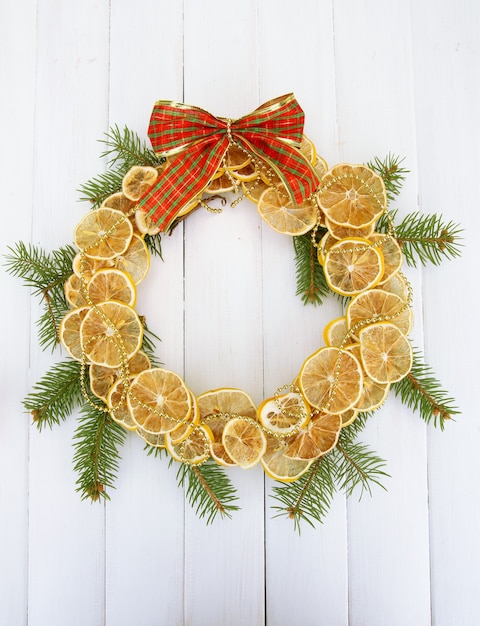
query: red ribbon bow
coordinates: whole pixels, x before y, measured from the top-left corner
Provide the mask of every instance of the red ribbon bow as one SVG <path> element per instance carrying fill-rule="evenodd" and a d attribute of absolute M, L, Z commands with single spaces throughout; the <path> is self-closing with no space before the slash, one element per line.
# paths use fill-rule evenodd
<path fill-rule="evenodd" d="M 300 204 L 310 197 L 318 185 L 318 179 L 311 165 L 298 148 L 302 140 L 304 113 L 292 93 L 265 103 L 251 113 L 236 120 L 215 117 L 203 109 L 173 102 L 160 101 L 155 104 L 151 117 L 148 134 L 155 152 L 160 155 L 170 157 L 169 162 L 156 184 L 141 198 L 138 204 L 164 232 L 168 229 L 180 211 L 204 190 L 220 166 L 230 143 L 235 142 L 267 163 L 283 181 L 294 203 Z"/>

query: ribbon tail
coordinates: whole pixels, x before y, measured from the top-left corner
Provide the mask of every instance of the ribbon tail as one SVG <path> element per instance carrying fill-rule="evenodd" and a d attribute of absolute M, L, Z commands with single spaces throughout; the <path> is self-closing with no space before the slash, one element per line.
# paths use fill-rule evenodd
<path fill-rule="evenodd" d="M 159 227 L 161 232 L 165 232 L 169 229 L 181 210 L 198 196 L 208 184 L 220 165 L 228 147 L 228 140 L 226 136 L 219 141 L 218 135 L 207 141 L 200 141 L 189 148 L 188 152 L 183 153 L 173 156 L 168 165 L 161 175 L 160 180 L 138 201 L 138 208 L 146 212 L 155 224 Z"/>
<path fill-rule="evenodd" d="M 317 189 L 320 183 L 319 178 L 312 165 L 297 148 L 271 134 L 267 136 L 254 133 L 245 133 L 241 138 L 248 148 L 272 167 L 284 184 L 290 197 L 294 204 L 299 205 L 305 202 Z"/>

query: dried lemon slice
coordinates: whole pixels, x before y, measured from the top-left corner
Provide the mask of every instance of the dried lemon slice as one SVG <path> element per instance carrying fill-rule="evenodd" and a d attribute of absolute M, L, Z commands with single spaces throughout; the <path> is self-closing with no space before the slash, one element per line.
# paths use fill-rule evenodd
<path fill-rule="evenodd" d="M 175 446 L 180 443 L 192 433 L 196 425 L 198 425 L 200 421 L 200 414 L 198 404 L 198 399 L 190 392 L 192 403 L 192 409 L 187 420 L 182 421 L 175 429 L 165 434 L 165 444 Z"/>
<path fill-rule="evenodd" d="M 342 425 L 342 420 L 341 415 L 336 415 L 324 413 L 318 413 L 313 415 L 307 426 L 289 440 L 284 452 L 284 455 L 289 458 L 303 460 L 312 460 L 325 454 L 331 450 L 336 445 Z"/>
<path fill-rule="evenodd" d="M 66 300 L 68 304 L 72 307 L 76 308 L 87 304 L 84 292 L 82 291 L 80 278 L 74 273 L 65 281 L 64 286 L 64 291 Z"/>
<path fill-rule="evenodd" d="M 127 400 L 130 411 L 135 422 L 146 431 L 155 434 L 160 433 L 164 434 L 175 429 L 183 422 L 188 421 L 192 408 L 192 396 L 182 379 L 176 373 L 160 368 L 153 368 L 142 372 L 132 381 L 128 394 Z"/>
<path fill-rule="evenodd" d="M 288 393 L 269 398 L 263 401 L 258 408 L 257 413 L 259 422 L 264 428 L 272 433 L 284 436 L 292 433 L 298 429 L 305 426 L 310 418 L 310 408 L 301 394 L 296 392 L 288 392 Z"/>
<path fill-rule="evenodd" d="M 363 381 L 363 385 L 361 395 L 354 408 L 357 412 L 360 411 L 365 412 L 374 410 L 380 407 L 385 401 L 388 395 L 390 388 L 390 383 L 380 383 L 375 381 L 367 375 L 364 370 Z M 346 347 L 347 350 L 352 352 L 362 364 L 361 351 L 360 344 L 354 344 Z M 342 414 L 342 419 L 344 418 L 344 414 Z M 346 426 L 344 422 L 342 426 Z"/>
<path fill-rule="evenodd" d="M 357 228 L 366 226 L 377 220 L 386 209 L 387 201 L 385 186 L 382 178 L 366 167 L 361 165 L 341 164 L 335 166 L 325 174 L 321 181 L 318 196 L 319 203 L 328 219 L 338 225 Z"/>
<path fill-rule="evenodd" d="M 310 467 L 314 460 L 307 460 L 293 459 L 284 455 L 288 445 L 286 440 L 267 435 L 267 447 L 265 452 L 260 461 L 263 467 L 265 472 L 269 477 L 281 482 L 293 482 L 302 476 Z"/>
<path fill-rule="evenodd" d="M 143 335 L 143 326 L 136 312 L 128 305 L 113 301 L 107 301 L 98 304 L 88 310 L 80 327 L 80 337 L 84 352 L 89 362 L 110 367 L 119 367 L 124 362 L 132 357 L 141 347 Z"/>
<path fill-rule="evenodd" d="M 134 234 L 128 247 L 124 253 L 115 258 L 115 267 L 124 272 L 128 273 L 131 277 L 135 284 L 140 283 L 147 275 L 150 265 L 150 254 L 146 245 L 143 239 L 137 235 Z"/>
<path fill-rule="evenodd" d="M 123 179 L 122 184 L 122 190 L 125 196 L 130 200 L 137 201 L 154 185 L 158 178 L 158 172 L 156 168 L 147 166 L 133 166 L 127 173 Z"/>
<path fill-rule="evenodd" d="M 345 238 L 330 247 L 326 253 L 323 266 L 326 280 L 332 290 L 344 296 L 352 296 L 374 287 L 381 280 L 384 270 L 383 255 L 377 248 L 372 246 L 370 241 L 362 238 Z"/>
<path fill-rule="evenodd" d="M 257 414 L 255 405 L 249 395 L 240 389 L 228 388 L 221 388 L 205 392 L 198 397 L 200 420 L 203 425 L 207 425 L 212 433 L 213 438 L 210 447 L 211 455 L 219 465 L 229 466 L 237 464 L 230 457 L 224 447 L 222 440 L 223 430 L 230 417 L 235 416 L 241 416 L 256 419 Z"/>
<path fill-rule="evenodd" d="M 330 321 L 325 327 L 323 333 L 323 337 L 326 345 L 339 347 L 341 344 L 343 348 L 355 342 L 355 340 L 352 335 L 348 335 L 348 325 L 346 316 L 341 316 Z"/>
<path fill-rule="evenodd" d="M 89 367 L 89 373 L 90 387 L 93 393 L 99 398 L 105 401 L 110 390 L 117 380 L 125 378 L 126 374 L 130 379 L 135 377 L 140 372 L 150 368 L 151 364 L 149 358 L 143 351 L 139 350 L 127 363 L 125 371 L 122 371 L 122 367 L 114 368 L 93 364 Z"/>
<path fill-rule="evenodd" d="M 165 434 L 165 445 L 170 454 L 176 461 L 193 465 L 197 465 L 206 461 L 210 455 L 210 444 L 212 440 L 212 435 L 207 426 L 201 425 L 197 425 L 189 435 L 179 443 L 175 444 L 171 443 L 171 439 Z"/>
<path fill-rule="evenodd" d="M 86 255 L 94 259 L 112 259 L 125 252 L 129 245 L 133 234 L 133 228 L 131 223 L 127 217 L 120 211 L 105 207 L 94 210 L 87 213 L 74 230 L 74 241 L 79 250 L 83 250 Z"/>
<path fill-rule="evenodd" d="M 370 325 L 359 332 L 362 363 L 366 372 L 370 378 L 379 383 L 390 383 L 397 382 L 406 376 L 410 371 L 413 361 L 413 353 L 411 345 L 406 336 L 393 324 L 383 322 Z"/>
<path fill-rule="evenodd" d="M 109 409 L 109 412 L 113 420 L 121 425 L 128 430 L 132 431 L 137 429 L 137 424 L 132 418 L 131 414 L 128 407 L 127 401 L 128 385 L 126 390 L 124 381 L 118 380 L 113 386 L 107 396 L 106 403 Z"/>
<path fill-rule="evenodd" d="M 135 225 L 139 232 L 143 235 L 148 235 L 152 236 L 158 234 L 160 231 L 160 226 L 157 226 L 153 220 L 150 217 L 148 213 L 141 209 L 137 209 L 134 216 Z"/>
<path fill-rule="evenodd" d="M 353 407 L 359 399 L 362 389 L 363 375 L 361 365 L 355 356 L 349 352 L 332 347 L 326 347 L 320 349 L 306 360 L 301 370 L 299 380 L 301 391 L 310 405 L 320 411 L 331 413 L 342 413 Z"/>
<path fill-rule="evenodd" d="M 266 450 L 267 443 L 266 438 L 259 424 L 253 419 L 238 417 L 229 420 L 224 427 L 222 437 L 222 442 L 225 449 L 230 458 L 239 466 L 246 469 L 251 467 L 258 463 Z"/>
<path fill-rule="evenodd" d="M 267 187 L 260 197 L 257 205 L 258 211 L 263 220 L 272 228 L 279 233 L 291 235 L 299 235 L 304 234 L 313 228 L 317 219 L 317 213 L 315 205 L 308 200 L 299 205 L 295 205 L 290 199 L 286 190 L 283 186 Z"/>
<path fill-rule="evenodd" d="M 59 337 L 60 341 L 69 354 L 76 360 L 81 361 L 82 359 L 82 346 L 80 334 L 80 327 L 83 320 L 89 310 L 89 306 L 82 306 L 68 312 L 63 318 L 60 324 L 59 331 Z"/>
<path fill-rule="evenodd" d="M 136 290 L 135 285 L 130 277 L 124 272 L 118 269 L 112 268 L 102 269 L 95 273 L 90 280 L 87 286 L 87 293 L 93 303 L 98 303 L 110 300 L 114 300 L 125 303 L 132 307 L 136 304 Z"/>
<path fill-rule="evenodd" d="M 369 290 L 354 297 L 347 307 L 346 314 L 349 329 L 355 329 L 355 334 L 357 337 L 360 329 L 370 323 L 377 321 L 388 321 L 397 326 L 404 334 L 408 334 L 411 330 L 413 318 L 412 310 L 400 296 L 382 289 L 377 288 Z"/>

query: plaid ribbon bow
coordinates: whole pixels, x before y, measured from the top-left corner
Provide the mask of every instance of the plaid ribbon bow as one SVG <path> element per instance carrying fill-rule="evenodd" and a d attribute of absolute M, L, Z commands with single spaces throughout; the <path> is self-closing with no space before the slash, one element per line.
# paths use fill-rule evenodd
<path fill-rule="evenodd" d="M 318 184 L 316 175 L 311 165 L 298 149 L 302 138 L 304 119 L 304 113 L 292 93 L 265 103 L 251 113 L 236 120 L 215 117 L 203 109 L 175 102 L 159 101 L 155 104 L 151 117 L 148 133 L 153 149 L 157 154 L 169 157 L 169 162 L 157 183 L 148 190 L 138 203 L 139 208 L 146 212 L 162 231 L 166 231 L 182 209 L 203 191 L 219 168 L 231 142 L 235 142 L 267 163 L 279 175 L 295 204 L 301 204 L 314 192 Z"/>

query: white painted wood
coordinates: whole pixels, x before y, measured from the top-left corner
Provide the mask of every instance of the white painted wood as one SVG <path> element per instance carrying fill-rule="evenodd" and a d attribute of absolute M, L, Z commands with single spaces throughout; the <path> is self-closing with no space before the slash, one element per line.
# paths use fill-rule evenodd
<path fill-rule="evenodd" d="M 221 2 L 87 1 L 75 5 L 49 1 L 2 4 L 0 11 L 0 115 L 3 131 L 0 153 L 1 180 L 8 181 L 0 253 L 20 238 L 51 249 L 71 241 L 74 225 L 87 209 L 78 202 L 77 186 L 103 169 L 98 140 L 112 123 L 126 124 L 144 137 L 154 100 L 170 98 L 201 106 L 218 115 L 240 116 L 270 98 L 293 90 L 307 115 L 305 130 L 330 164 L 343 160 L 362 162 L 390 151 L 404 155 L 411 173 L 397 205 L 403 214 L 412 210 L 437 211 L 466 226 L 466 247 L 461 260 L 407 273 L 415 289 L 415 340 L 465 413 L 443 433 L 430 429 L 392 398 L 371 423 L 363 439 L 388 460 L 388 488 L 360 501 L 337 498 L 326 524 L 315 530 L 305 527 L 300 538 L 291 531 L 289 520 L 271 519 L 270 483 L 259 468 L 229 474 L 238 488 L 242 511 L 207 528 L 190 508 L 166 463 L 146 456 L 139 438 L 128 436 L 112 501 L 104 507 L 79 502 L 71 460 L 75 419 L 39 434 L 21 408 L 21 399 L 60 354 L 40 353 L 36 340 L 37 306 L 16 280 L 0 272 L 3 301 L 15 304 L 0 310 L 2 327 L 27 329 L 18 336 L 6 332 L 0 394 L 0 623 L 41 625 L 220 624 L 356 624 L 469 625 L 480 621 L 478 562 L 480 555 L 478 486 L 479 476 L 475 354 L 479 348 L 471 289 L 476 280 L 475 235 L 479 227 L 475 184 L 479 169 L 479 11 L 476 0 L 399 2 L 327 0 Z M 308 353 L 320 345 L 323 326 L 336 312 L 336 303 L 306 311 L 295 295 L 293 257 L 288 241 L 260 224 L 254 205 L 244 202 L 218 216 L 199 210 L 163 241 L 164 264 L 156 258 L 138 297 L 138 308 L 161 339 L 157 353 L 166 366 L 182 375 L 195 393 L 220 385 L 239 386 L 258 401 L 291 379 Z"/>
<path fill-rule="evenodd" d="M 185 223 L 185 377 L 195 394 L 223 386 L 241 388 L 258 403 L 262 396 L 262 326 L 261 231 L 252 206 L 246 201 L 233 208 L 227 205 L 220 216 L 197 210 Z M 187 505 L 185 521 L 185 622 L 197 625 L 235 622 L 255 625 L 264 623 L 264 548 L 263 472 L 257 468 L 250 471 L 238 469 L 229 473 L 239 493 L 241 509 L 231 521 L 217 521 L 209 529 L 197 518 Z M 185 43 L 184 54 L 185 102 L 195 104 L 221 116 L 238 117 L 258 107 L 256 25 L 256 1 L 242 2 L 241 11 L 236 3 L 217 0 L 207 3 L 186 0 L 185 5 Z M 234 61 L 230 53 L 241 42 L 241 58 Z"/>
<path fill-rule="evenodd" d="M 439 378 L 456 399 L 462 411 L 455 421 L 447 425 L 443 433 L 431 430 L 428 434 L 428 472 L 433 623 L 439 625 L 468 624 L 477 622 L 480 609 L 480 579 L 477 566 L 480 550 L 477 532 L 480 520 L 480 502 L 478 496 L 480 469 L 476 450 L 479 436 L 478 417 L 478 369 L 475 356 L 480 348 L 480 340 L 475 330 L 478 320 L 475 294 L 478 270 L 476 236 L 480 228 L 476 187 L 480 162 L 480 128 L 477 115 L 480 99 L 480 73 L 478 43 L 480 24 L 479 4 L 462 1 L 454 6 L 447 2 L 440 13 L 432 12 L 429 2 L 411 3 L 414 49 L 415 104 L 418 150 L 420 203 L 430 212 L 435 211 L 464 226 L 464 247 L 462 258 L 443 265 L 440 270 L 430 267 L 424 270 L 425 349 L 427 360 L 433 364 Z M 450 166 L 446 168 L 445 155 Z"/>
<path fill-rule="evenodd" d="M 4 297 L 2 327 L 10 330 L 3 333 L 2 344 L 3 361 L 0 380 L 0 396 L 3 400 L 0 415 L 0 536 L 0 601 L 0 624 L 27 624 L 28 585 L 28 418 L 23 412 L 21 401 L 29 390 L 30 381 L 28 369 L 30 337 L 30 295 L 18 280 L 0 271 L 0 289 Z M 4 226 L 0 233 L 0 253 L 3 257 L 9 247 L 22 238 L 29 240 L 32 194 L 34 99 L 36 56 L 36 3 L 32 1 L 24 4 L 2 3 L 0 7 L 0 39 L 2 46 L 0 57 L 0 119 L 8 123 L 2 123 L 3 142 L 9 149 L 0 151 L 0 169 L 4 187 L 5 208 L 17 206 L 20 189 L 24 201 L 20 220 L 17 211 L 3 209 Z"/>
<path fill-rule="evenodd" d="M 96 161 L 91 149 L 106 124 L 106 108 L 92 105 L 92 101 L 104 102 L 108 89 L 108 8 L 102 2 L 91 0 L 73 7 L 53 0 L 39 4 L 37 18 L 37 69 L 35 107 L 34 190 L 32 227 L 32 241 L 51 249 L 72 240 L 72 225 L 85 211 L 78 203 L 77 188 L 91 173 Z M 72 438 L 76 424 L 73 416 L 68 422 L 48 433 L 39 433 L 31 426 L 29 465 L 29 593 L 28 620 L 33 626 L 48 623 L 103 624 L 105 607 L 104 508 L 81 501 L 75 490 L 76 477 L 72 470 Z M 39 379 L 60 356 L 40 352 L 37 343 L 33 338 L 31 346 L 31 383 Z M 33 306 L 34 320 L 38 315 L 38 308 Z"/>
<path fill-rule="evenodd" d="M 106 575 L 107 597 L 106 623 L 115 626 L 119 624 L 181 624 L 183 620 L 184 542 L 183 528 L 184 508 L 183 492 L 177 487 L 174 470 L 168 468 L 168 460 L 146 456 L 143 440 L 131 433 L 123 449 L 117 489 L 107 509 L 106 540 Z M 162 98 L 181 100 L 183 96 L 183 13 L 181 3 L 151 1 L 143 3 L 140 9 L 142 28 L 131 28 L 139 20 L 139 5 L 122 1 L 111 6 L 110 38 L 109 125 L 127 126 L 146 139 L 149 118 L 155 101 Z M 183 316 L 179 312 L 183 311 L 183 242 L 181 238 L 165 237 L 162 246 L 165 262 L 153 258 L 148 276 L 138 287 L 137 311 L 144 316 L 150 329 L 161 338 L 156 351 L 157 357 L 169 368 L 183 374 Z M 174 597 L 174 601 L 131 601 L 158 597 L 161 588 L 163 600 Z M 159 26 L 162 30 L 161 44 L 152 49 L 152 44 L 158 37 Z"/>
<path fill-rule="evenodd" d="M 294 92 L 306 115 L 305 132 L 315 143 L 321 156 L 329 162 L 337 162 L 336 97 L 334 67 L 333 15 L 331 3 L 310 3 L 297 13 L 292 11 L 291 2 L 270 2 L 259 3 L 260 100 L 290 91 Z M 315 615 L 321 616 L 324 624 L 342 624 L 348 620 L 347 552 L 345 499 L 337 498 L 328 518 L 319 531 L 302 524 L 301 539 L 293 535 L 293 522 L 287 519 L 272 518 L 274 502 L 271 497 L 274 481 L 267 479 L 266 520 L 266 595 L 268 623 L 282 625 L 315 623 Z M 277 388 L 293 381 L 307 356 L 323 345 L 323 327 L 331 319 L 341 314 L 340 304 L 331 297 L 322 307 L 304 306 L 296 293 L 294 254 L 291 238 L 276 233 L 264 225 L 262 229 L 265 375 L 264 396 L 271 396 Z M 311 81 L 312 71 L 317 67 L 326 68 L 321 81 Z M 284 45 L 293 39 L 302 41 L 302 45 Z M 271 29 L 272 19 L 277 26 Z"/>
<path fill-rule="evenodd" d="M 371 422 L 362 439 L 389 462 L 387 470 L 393 477 L 386 481 L 387 494 L 375 489 L 373 501 L 367 495 L 359 504 L 354 497 L 349 501 L 348 512 L 349 578 L 350 618 L 354 624 L 427 624 L 430 619 L 428 549 L 428 534 L 425 427 L 391 396 L 383 409 Z M 340 159 L 352 162 L 365 162 L 376 155 L 383 157 L 390 151 L 405 157 L 408 169 L 415 166 L 415 135 L 412 84 L 410 27 L 409 13 L 402 2 L 351 3 L 339 0 L 334 5 L 335 49 Z M 415 338 L 421 340 L 421 293 L 418 273 L 409 271 L 408 276 L 414 288 Z M 392 208 L 400 207 L 402 215 L 416 209 L 416 189 L 414 177 L 405 187 L 402 196 Z"/>

